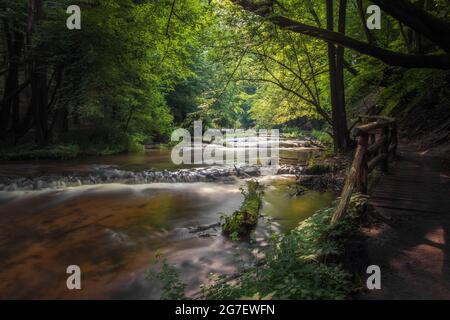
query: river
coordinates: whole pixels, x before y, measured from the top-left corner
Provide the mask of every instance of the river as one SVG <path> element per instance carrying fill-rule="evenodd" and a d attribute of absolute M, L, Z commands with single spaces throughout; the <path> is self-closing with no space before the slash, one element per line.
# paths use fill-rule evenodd
<path fill-rule="evenodd" d="M 207 230 L 203 233 L 190 233 L 195 226 L 218 223 L 222 214 L 230 214 L 239 207 L 243 199 L 239 188 L 245 185 L 245 178 L 224 182 L 165 183 L 148 183 L 133 185 L 114 183 L 31 191 L 0 191 L 0 298 L 41 299 L 157 299 L 160 294 L 160 284 L 145 277 L 147 269 L 154 268 L 155 256 L 158 252 L 175 266 L 182 279 L 187 285 L 187 294 L 195 293 L 210 273 L 231 274 L 252 261 L 251 248 L 265 245 L 267 235 L 272 231 L 286 232 L 319 208 L 330 204 L 334 198 L 334 194 L 309 191 L 297 197 L 291 196 L 294 177 L 289 175 L 258 177 L 266 186 L 260 222 L 256 231 L 256 243 L 232 241 L 221 235 L 220 228 Z M 137 171 L 152 168 L 176 169 L 169 161 L 168 151 L 153 150 L 145 154 L 90 158 L 66 162 L 44 161 L 8 163 L 0 164 L 0 174 L 27 176 L 81 172 L 90 172 L 93 168 L 113 166 L 121 169 Z M 68 290 L 66 286 L 66 268 L 70 265 L 79 265 L 82 273 L 82 290 Z"/>

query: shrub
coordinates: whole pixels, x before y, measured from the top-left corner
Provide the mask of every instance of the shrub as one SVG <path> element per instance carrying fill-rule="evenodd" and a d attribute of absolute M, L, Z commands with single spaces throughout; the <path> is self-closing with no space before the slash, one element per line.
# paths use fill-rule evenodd
<path fill-rule="evenodd" d="M 327 164 L 314 164 L 312 165 L 307 167 L 306 171 L 305 169 L 305 174 L 310 175 L 320 175 L 332 172 L 333 170 L 332 166 L 331 166 Z"/>
<path fill-rule="evenodd" d="M 1 160 L 23 160 L 46 159 L 54 159 L 65 160 L 72 159 L 80 155 L 80 149 L 78 145 L 72 144 L 65 145 L 51 145 L 43 148 L 35 149 L 17 150 L 2 152 Z"/>
<path fill-rule="evenodd" d="M 319 130 L 313 129 L 311 133 L 311 136 L 315 138 L 317 140 L 326 145 L 330 145 L 334 143 L 333 142 L 332 138 L 327 132 Z"/>

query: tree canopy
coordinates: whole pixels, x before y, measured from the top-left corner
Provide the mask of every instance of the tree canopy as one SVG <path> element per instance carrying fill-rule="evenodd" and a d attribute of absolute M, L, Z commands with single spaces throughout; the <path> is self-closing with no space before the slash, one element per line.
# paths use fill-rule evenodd
<path fill-rule="evenodd" d="M 449 7 L 445 0 L 396 1 L 366 0 L 315 1 L 307 0 L 158 0 L 154 1 L 112 0 L 87 0 L 78 2 L 82 15 L 81 30 L 69 30 L 66 26 L 67 8 L 73 1 L 19 0 L 3 0 L 0 5 L 1 36 L 0 41 L 0 137 L 7 145 L 34 144 L 41 146 L 56 143 L 117 146 L 120 151 L 154 141 L 166 141 L 175 126 L 189 127 L 194 120 L 201 119 L 211 127 L 277 127 L 296 124 L 302 119 L 312 120 L 335 138 L 335 145 L 344 149 L 348 143 L 347 111 L 351 111 L 357 93 L 355 89 L 369 77 L 371 66 L 383 64 L 396 67 L 450 69 L 450 38 Z M 368 30 L 366 9 L 372 3 L 383 9 L 381 30 Z"/>

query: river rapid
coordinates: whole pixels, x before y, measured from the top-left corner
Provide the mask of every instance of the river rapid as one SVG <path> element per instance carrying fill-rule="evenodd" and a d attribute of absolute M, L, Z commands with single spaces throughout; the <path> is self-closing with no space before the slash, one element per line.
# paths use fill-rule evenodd
<path fill-rule="evenodd" d="M 200 168 L 187 167 L 179 168 L 171 165 L 168 151 L 154 150 L 142 155 L 126 155 L 98 158 L 89 158 L 72 162 L 38 161 L 0 164 L 0 175 L 5 179 L 27 179 L 31 181 L 45 177 L 89 176 L 101 169 L 140 173 L 148 170 L 155 172 L 200 171 L 203 178 L 199 181 L 130 181 L 114 180 L 71 186 L 58 184 L 48 185 L 41 188 L 19 188 L 16 181 L 16 189 L 0 191 L 0 298 L 41 299 L 159 299 L 161 287 L 158 282 L 146 278 L 146 270 L 155 269 L 155 257 L 157 253 L 166 258 L 178 271 L 182 280 L 187 284 L 187 293 L 191 295 L 198 291 L 199 285 L 205 282 L 209 273 L 232 274 L 254 262 L 256 258 L 253 249 L 267 245 L 267 237 L 273 232 L 287 232 L 318 209 L 331 203 L 334 198 L 333 193 L 308 191 L 298 196 L 292 196 L 296 176 L 288 174 L 261 177 L 253 171 L 243 176 L 224 175 L 225 179 L 208 178 Z M 196 227 L 218 223 L 222 214 L 228 215 L 238 209 L 243 199 L 240 188 L 245 186 L 245 179 L 256 179 L 266 186 L 261 217 L 253 242 L 238 242 L 229 240 L 220 233 L 220 226 L 195 233 Z M 77 264 L 81 268 L 82 290 L 68 290 L 66 286 L 66 267 Z M 300 150 L 293 148 L 294 155 L 307 158 Z M 209 168 L 210 172 L 223 168 Z"/>

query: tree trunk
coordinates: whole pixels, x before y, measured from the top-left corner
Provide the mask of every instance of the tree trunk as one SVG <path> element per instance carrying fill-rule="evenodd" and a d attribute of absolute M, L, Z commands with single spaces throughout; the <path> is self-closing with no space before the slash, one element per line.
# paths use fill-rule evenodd
<path fill-rule="evenodd" d="M 35 140 L 38 145 L 46 145 L 49 141 L 50 137 L 48 127 L 48 99 L 47 76 L 47 68 L 45 59 L 39 55 L 34 55 L 32 63 L 31 74 L 31 86 L 32 90 L 31 107 L 33 110 L 35 125 Z M 31 0 L 32 9 L 31 11 L 34 18 L 34 23 L 39 24 L 44 18 L 42 0 Z"/>
<path fill-rule="evenodd" d="M 57 141 L 61 133 L 67 132 L 68 128 L 68 113 L 66 105 L 58 106 L 58 91 L 63 81 L 64 65 L 60 64 L 55 67 L 54 73 L 56 74 L 55 79 L 55 83 L 48 107 L 50 111 L 54 105 L 54 109 L 56 109 L 54 113 L 54 117 L 49 129 L 49 140 L 53 141 Z M 48 85 L 51 86 L 51 83 Z"/>
<path fill-rule="evenodd" d="M 348 144 L 348 134 L 346 118 L 343 73 L 343 65 L 344 51 L 342 45 L 336 49 L 335 45 L 329 42 L 328 47 L 329 72 L 330 86 L 330 97 L 332 109 L 332 116 L 333 138 L 335 151 L 341 152 L 347 150 Z M 326 0 L 327 18 L 327 29 L 333 32 L 334 26 L 334 19 L 333 0 Z"/>
<path fill-rule="evenodd" d="M 48 120 L 47 107 L 48 103 L 47 88 L 46 84 L 47 82 L 47 74 L 46 76 L 47 69 L 46 67 L 40 58 L 35 59 L 31 77 L 32 78 L 32 82 L 31 86 L 32 88 L 31 107 L 33 110 L 35 125 L 35 139 L 36 143 L 40 145 L 44 145 L 48 143 Z"/>
<path fill-rule="evenodd" d="M 349 144 L 349 136 L 348 132 L 346 111 L 345 92 L 344 69 L 344 50 L 345 50 L 343 46 L 337 46 L 336 55 L 336 95 L 337 93 L 336 101 L 337 99 L 336 111 L 335 126 L 337 126 L 337 131 L 339 143 L 339 151 L 347 151 Z M 347 0 L 340 0 L 339 7 L 338 32 L 345 34 L 346 24 L 346 20 Z"/>
<path fill-rule="evenodd" d="M 6 137 L 10 122 L 11 116 L 11 110 L 15 119 L 18 115 L 19 99 L 19 75 L 20 61 L 23 45 L 23 36 L 21 33 L 17 32 L 10 33 L 8 23 L 6 20 L 4 23 L 6 35 L 9 63 L 9 67 L 5 84 L 4 96 L 0 112 L 0 139 L 4 139 Z"/>

